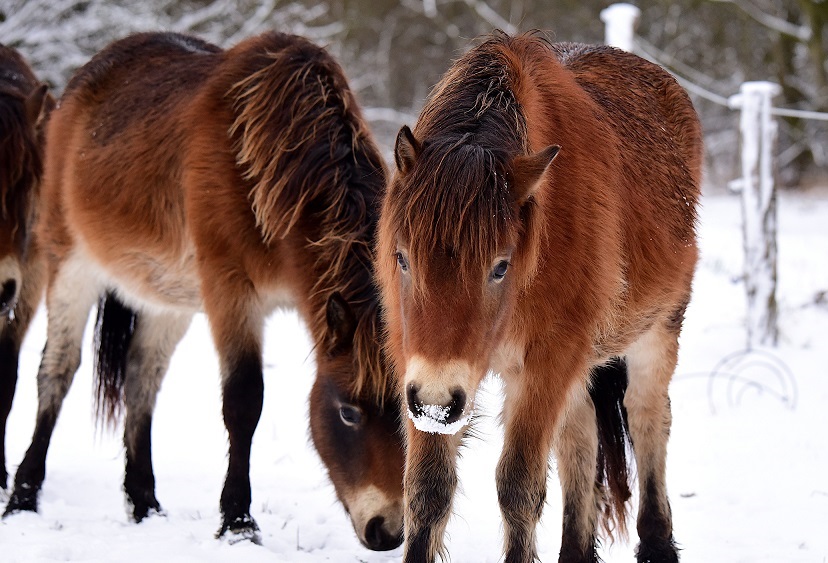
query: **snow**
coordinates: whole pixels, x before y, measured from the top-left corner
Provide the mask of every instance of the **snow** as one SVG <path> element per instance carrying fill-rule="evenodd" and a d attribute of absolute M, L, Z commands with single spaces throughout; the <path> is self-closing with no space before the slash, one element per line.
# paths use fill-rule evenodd
<path fill-rule="evenodd" d="M 416 416 L 408 409 L 408 416 L 413 422 L 416 429 L 423 432 L 432 433 L 438 433 L 448 435 L 454 435 L 468 425 L 472 415 L 472 411 L 451 423 L 447 423 L 446 420 L 451 409 L 451 406 L 429 405 L 422 405 L 420 408 L 422 412 Z"/>
<path fill-rule="evenodd" d="M 779 202 L 779 266 L 780 346 L 768 352 L 784 364 L 763 362 L 759 356 L 747 358 L 742 369 L 730 362 L 711 375 L 722 359 L 745 348 L 745 316 L 739 198 L 720 196 L 703 199 L 701 234 L 702 257 L 683 333 L 679 367 L 671 388 L 674 421 L 668 456 L 668 483 L 677 538 L 684 563 L 824 562 L 828 556 L 828 510 L 826 406 L 828 402 L 828 304 L 818 295 L 828 288 L 828 197 L 782 195 Z M 294 314 L 280 313 L 268 322 L 264 412 L 254 439 L 251 466 L 254 515 L 261 529 L 262 546 L 244 542 L 233 545 L 213 539 L 219 524 L 218 500 L 226 467 L 226 437 L 221 417 L 218 368 L 205 319 L 199 316 L 177 351 L 159 397 L 152 435 L 158 497 L 166 512 L 137 525 L 128 521 L 122 492 L 123 454 L 118 433 L 96 431 L 91 408 L 91 373 L 89 348 L 61 413 L 50 450 L 39 514 L 18 514 L 0 521 L 0 559 L 6 562 L 88 561 L 259 562 L 399 562 L 402 550 L 372 553 L 359 544 L 307 436 L 307 401 L 314 367 L 307 334 Z M 476 398 L 475 437 L 468 440 L 458 465 L 460 482 L 446 544 L 453 563 L 499 561 L 502 528 L 493 479 L 503 434 L 496 418 L 501 405 L 499 379 L 489 377 Z M 22 352 L 21 374 L 7 436 L 8 468 L 14 471 L 30 441 L 36 408 L 36 369 L 44 342 L 45 316 L 41 310 Z M 540 560 L 556 561 L 560 542 L 561 497 L 553 462 L 547 506 L 537 534 Z M 600 554 L 608 563 L 633 561 L 634 539 L 601 547 Z M 790 376 L 773 366 L 785 364 Z"/>

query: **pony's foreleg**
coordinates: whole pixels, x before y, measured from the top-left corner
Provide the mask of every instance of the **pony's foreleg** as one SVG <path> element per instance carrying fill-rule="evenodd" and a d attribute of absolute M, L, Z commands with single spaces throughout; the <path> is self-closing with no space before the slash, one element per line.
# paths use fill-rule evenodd
<path fill-rule="evenodd" d="M 640 498 L 637 526 L 640 542 L 637 552 L 638 563 L 649 562 L 668 563 L 678 561 L 677 550 L 673 539 L 671 510 L 666 491 L 666 451 L 671 425 L 671 416 L 668 386 L 676 367 L 678 348 L 678 330 L 669 328 L 666 324 L 657 324 L 634 343 L 627 351 L 626 357 L 629 377 L 629 382 L 624 401 L 628 416 L 631 437 L 633 442 L 639 482 Z"/>
<path fill-rule="evenodd" d="M 124 487 L 128 502 L 132 508 L 132 516 L 138 523 L 152 511 L 161 512 L 161 507 L 155 496 L 155 484 L 151 453 L 151 428 L 156 399 L 162 380 L 168 368 L 171 355 L 188 328 L 192 315 L 175 313 L 159 314 L 142 310 L 136 321 L 136 325 L 128 353 L 124 389 L 126 409 L 124 440 L 126 451 L 126 463 Z"/>
<path fill-rule="evenodd" d="M 549 456 L 557 422 L 576 372 L 566 366 L 550 366 L 540 349 L 525 358 L 525 364 L 519 372 L 504 372 L 505 396 L 503 418 L 505 430 L 503 451 L 496 470 L 496 481 L 499 504 L 504 521 L 504 550 L 506 563 L 527 563 L 537 559 L 535 531 L 545 503 Z"/>
<path fill-rule="evenodd" d="M 99 295 L 99 287 L 94 279 L 89 279 L 87 265 L 80 259 L 72 259 L 62 264 L 57 273 L 50 278 L 47 296 L 48 321 L 47 338 L 37 378 L 38 388 L 38 411 L 32 442 L 17 471 L 13 490 L 6 508 L 4 515 L 23 510 L 37 511 L 37 497 L 45 477 L 45 463 L 47 451 L 60 409 L 80 362 L 80 351 L 83 333 L 89 312 Z"/>
<path fill-rule="evenodd" d="M 594 407 L 585 388 L 579 388 L 572 391 L 555 444 L 555 448 L 563 496 L 563 529 L 559 562 L 564 563 L 591 563 L 599 561 L 595 544 L 595 535 L 597 514 L 596 461 L 598 446 L 597 430 Z"/>
<path fill-rule="evenodd" d="M 250 514 L 251 488 L 249 474 L 252 439 L 261 414 L 263 402 L 263 381 L 261 344 L 264 320 L 262 306 L 249 280 L 241 275 L 212 276 L 201 277 L 211 282 L 203 286 L 205 306 L 221 365 L 223 401 L 223 415 L 229 438 L 228 469 L 220 501 L 222 523 L 217 538 L 229 533 L 234 536 L 231 541 L 245 539 L 259 543 L 258 526 Z"/>
<path fill-rule="evenodd" d="M 24 265 L 21 278 L 22 286 L 13 317 L 0 318 L 0 488 L 6 489 L 8 476 L 5 461 L 5 437 L 7 420 L 11 410 L 18 375 L 19 355 L 20 347 L 42 296 L 44 276 L 44 268 L 37 248 L 33 243 L 29 253 L 29 261 Z"/>
<path fill-rule="evenodd" d="M 457 451 L 462 435 L 445 435 L 428 433 L 416 429 L 409 419 L 406 425 L 407 440 L 406 463 L 404 482 L 404 520 L 405 538 L 404 563 L 432 563 L 438 555 L 445 560 L 444 535 L 451 511 L 452 502 L 457 484 L 456 461 Z"/>
<path fill-rule="evenodd" d="M 19 345 L 9 326 L 0 326 L 0 488 L 6 489 L 8 476 L 5 461 L 5 437 L 7 420 L 11 409 L 17 378 Z M 12 322 L 5 319 L 0 319 L 0 323 L 7 324 Z"/>

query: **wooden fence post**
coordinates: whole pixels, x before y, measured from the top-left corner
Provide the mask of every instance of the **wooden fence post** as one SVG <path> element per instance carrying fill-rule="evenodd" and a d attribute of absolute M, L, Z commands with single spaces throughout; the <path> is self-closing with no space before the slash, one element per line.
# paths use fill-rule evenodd
<path fill-rule="evenodd" d="M 732 96 L 729 101 L 730 108 L 741 109 L 740 123 L 742 178 L 731 184 L 741 192 L 743 224 L 744 264 L 744 277 L 747 296 L 747 348 L 752 349 L 758 345 L 776 346 L 778 342 L 778 311 L 776 297 L 777 271 L 777 223 L 775 182 L 776 176 L 776 160 L 777 123 L 771 114 L 773 97 L 781 93 L 780 85 L 769 82 L 746 82 L 741 85 L 739 94 Z"/>
<path fill-rule="evenodd" d="M 605 44 L 622 49 L 628 52 L 634 52 L 634 38 L 636 26 L 641 13 L 640 9 L 630 4 L 624 3 L 613 4 L 601 11 L 600 16 L 601 20 L 605 23 Z"/>

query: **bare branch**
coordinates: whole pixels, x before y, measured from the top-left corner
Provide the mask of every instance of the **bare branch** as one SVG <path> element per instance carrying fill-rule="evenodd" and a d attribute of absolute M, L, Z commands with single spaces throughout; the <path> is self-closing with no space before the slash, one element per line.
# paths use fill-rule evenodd
<path fill-rule="evenodd" d="M 517 33 L 517 28 L 491 8 L 487 3 L 481 0 L 465 0 L 465 3 L 471 8 L 484 20 L 494 28 L 498 28 L 512 35 Z"/>
<path fill-rule="evenodd" d="M 812 34 L 810 27 L 795 24 L 773 15 L 765 13 L 759 8 L 754 5 L 748 0 L 714 0 L 712 1 L 731 3 L 735 5 L 751 17 L 761 24 L 770 29 L 804 42 L 809 41 Z"/>

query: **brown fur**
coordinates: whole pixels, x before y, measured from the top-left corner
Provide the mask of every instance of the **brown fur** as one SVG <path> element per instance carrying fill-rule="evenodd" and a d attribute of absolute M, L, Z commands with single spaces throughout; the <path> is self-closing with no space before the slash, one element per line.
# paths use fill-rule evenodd
<path fill-rule="evenodd" d="M 594 556 L 596 509 L 605 493 L 594 490 L 597 438 L 583 442 L 584 427 L 564 416 L 574 401 L 583 402 L 592 369 L 616 357 L 630 355 L 630 390 L 639 397 L 641 385 L 654 385 L 652 412 L 663 413 L 678 331 L 661 328 L 675 326 L 676 311 L 686 305 L 697 255 L 694 233 L 701 164 L 701 137 L 698 119 L 686 94 L 667 73 L 638 57 L 607 47 L 547 43 L 537 37 L 496 34 L 456 62 L 433 91 L 412 134 L 404 130 L 397 139 L 397 171 L 390 184 L 381 214 L 377 261 L 389 333 L 387 345 L 403 397 L 414 387 L 420 395 L 448 397 L 449 385 L 460 385 L 472 402 L 477 386 L 489 368 L 502 373 L 506 383 L 504 452 L 498 467 L 498 492 L 505 521 L 506 561 L 528 561 L 534 557 L 534 530 L 545 495 L 546 457 L 557 442 L 567 508 L 561 560 L 591 560 Z M 409 424 L 406 496 L 410 503 L 427 479 L 410 460 L 429 457 L 426 435 Z M 663 448 L 648 443 L 666 444 L 666 436 L 644 435 L 632 420 L 633 441 L 654 454 L 652 465 L 635 453 L 659 483 L 657 509 L 664 516 Z M 442 548 L 442 520 L 423 521 L 414 505 L 407 505 L 406 522 L 422 522 L 405 534 L 421 534 L 430 529 L 437 536 L 427 551 L 407 551 L 406 561 L 431 560 Z M 439 371 L 422 371 L 422 365 L 456 365 L 461 360 L 470 372 L 449 382 Z M 604 514 L 617 516 L 614 526 L 624 531 L 625 498 L 614 498 Z M 509 270 L 500 282 L 493 277 L 504 260 Z M 648 354 L 665 357 L 663 362 L 643 361 Z M 645 416 L 635 403 L 631 418 Z M 591 459 L 576 459 L 593 449 Z"/>
<path fill-rule="evenodd" d="M 37 209 L 43 166 L 43 125 L 53 104 L 53 100 L 36 78 L 32 70 L 17 51 L 0 44 L 0 286 L 2 290 L 0 318 L 0 487 L 5 489 L 7 476 L 5 465 L 5 432 L 16 384 L 19 348 L 42 296 L 45 271 L 38 242 L 30 233 L 37 218 Z"/>
<path fill-rule="evenodd" d="M 225 419 L 230 435 L 230 465 L 222 501 L 224 531 L 256 532 L 248 512 L 250 493 L 247 469 L 250 444 L 261 406 L 261 360 L 264 318 L 277 306 L 295 306 L 307 324 L 315 347 L 319 382 L 335 381 L 339 401 L 358 404 L 372 415 L 368 446 L 389 451 L 389 463 L 375 463 L 370 470 L 391 473 L 359 475 L 361 481 L 377 481 L 399 505 L 402 455 L 396 422 L 372 416 L 382 409 L 390 383 L 381 360 L 378 302 L 372 276 L 372 249 L 380 197 L 385 181 L 385 168 L 340 67 L 324 50 L 299 37 L 269 32 L 224 51 L 194 38 L 173 34 L 138 34 L 117 42 L 93 58 L 71 81 L 49 128 L 50 145 L 44 190 L 46 219 L 41 228 L 52 268 L 68 275 L 87 263 L 98 295 L 107 290 L 139 314 L 135 325 L 161 321 L 156 312 L 187 317 L 202 308 L 207 315 L 221 361 Z M 339 421 L 339 406 L 331 400 L 311 402 L 311 415 L 324 429 Z M 339 496 L 359 500 L 356 486 L 330 471 Z M 323 461 L 342 463 L 320 442 Z M 138 445 L 127 443 L 128 472 Z M 166 355 L 158 353 L 151 364 L 166 369 Z M 331 307 L 345 310 L 352 322 L 333 315 Z M 148 355 L 129 352 L 141 362 Z M 348 453 L 356 457 L 369 454 L 361 450 Z M 154 391 L 141 400 L 154 402 Z M 150 490 L 150 507 L 158 504 Z"/>

